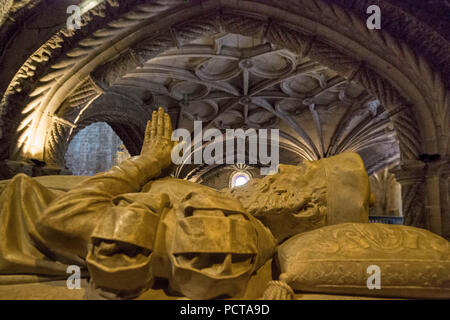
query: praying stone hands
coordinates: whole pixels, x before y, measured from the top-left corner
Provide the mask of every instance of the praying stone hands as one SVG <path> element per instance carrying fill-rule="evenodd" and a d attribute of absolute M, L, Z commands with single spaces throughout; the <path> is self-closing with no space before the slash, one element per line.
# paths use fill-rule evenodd
<path fill-rule="evenodd" d="M 175 144 L 171 141 L 172 127 L 170 116 L 160 107 L 157 111 L 153 111 L 152 120 L 147 122 L 143 145 L 141 152 L 141 156 L 146 156 L 156 158 L 161 165 L 163 169 L 169 167 L 171 163 L 171 151 Z"/>

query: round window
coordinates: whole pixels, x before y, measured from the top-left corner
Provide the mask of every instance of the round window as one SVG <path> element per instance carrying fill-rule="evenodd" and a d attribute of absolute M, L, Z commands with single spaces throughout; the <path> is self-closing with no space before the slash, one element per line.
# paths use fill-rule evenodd
<path fill-rule="evenodd" d="M 232 174 L 230 182 L 231 187 L 236 187 L 244 185 L 249 181 L 251 177 L 250 176 L 247 172 L 240 171 L 233 174 Z"/>

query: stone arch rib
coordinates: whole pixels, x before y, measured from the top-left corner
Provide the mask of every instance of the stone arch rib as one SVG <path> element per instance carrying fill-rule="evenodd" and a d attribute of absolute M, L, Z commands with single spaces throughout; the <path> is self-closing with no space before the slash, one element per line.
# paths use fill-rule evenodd
<path fill-rule="evenodd" d="M 339 51 L 333 46 L 314 35 L 303 33 L 291 26 L 266 16 L 262 16 L 243 6 L 240 13 L 232 10 L 222 8 L 221 12 L 217 15 L 217 8 L 207 13 L 216 12 L 211 16 L 201 15 L 194 20 L 173 25 L 167 30 L 146 42 L 132 47 L 125 58 L 125 63 L 129 63 L 130 68 L 137 67 L 139 63 L 170 46 L 189 41 L 214 30 L 218 27 L 228 31 L 255 36 L 264 36 L 272 42 L 289 48 L 302 54 L 307 54 L 316 60 L 328 66 L 351 80 L 360 82 L 367 88 L 377 95 L 388 110 L 403 110 L 393 115 L 394 123 L 401 143 L 402 157 L 409 159 L 416 159 L 417 155 L 423 152 L 421 141 L 421 128 L 415 118 L 415 114 L 410 105 L 398 90 L 381 74 L 357 59 Z M 354 23 L 354 19 L 337 7 L 320 0 L 315 0 L 307 3 L 301 0 L 308 12 L 320 10 L 326 15 L 332 15 L 349 19 L 350 23 Z M 416 62 L 416 71 L 426 70 L 419 57 L 411 57 L 403 44 L 396 42 L 392 42 L 391 38 L 378 35 L 373 39 L 383 42 L 385 46 L 391 45 L 396 53 Z M 20 104 L 29 106 L 27 94 L 13 92 L 4 101 L 4 111 L 9 112 Z M 56 47 L 54 51 L 56 55 L 68 49 L 63 36 L 52 40 L 47 48 L 50 48 L 50 57 L 53 53 L 52 45 Z M 448 107 L 447 90 L 444 88 L 438 91 L 442 101 L 439 106 L 444 108 Z M 40 73 L 56 60 L 52 57 L 44 62 L 37 62 Z M 96 82 L 100 85 L 113 85 L 114 81 L 122 76 L 122 71 L 116 71 L 116 77 L 112 80 Z M 45 85 L 36 89 L 33 94 L 39 95 L 48 93 L 48 87 Z M 112 1 L 111 7 L 132 8 L 132 4 L 123 7 L 122 1 Z M 82 51 L 72 49 L 69 53 L 80 60 L 83 55 L 77 56 Z M 174 3 L 180 5 L 175 1 L 159 1 L 160 8 Z M 51 76 L 47 75 L 42 77 L 41 81 L 59 77 L 60 72 Z M 437 89 L 440 86 L 438 76 L 434 75 Z M 109 72 L 107 64 L 100 74 Z M 109 30 L 104 30 L 96 35 L 106 34 Z M 32 84 L 23 88 L 31 91 Z M 430 76 L 428 71 L 426 79 L 428 84 Z M 292 6 L 293 1 L 287 1 L 288 6 Z M 91 39 L 84 44 L 92 43 L 95 39 Z M 25 76 L 26 82 L 34 81 Z M 11 132 L 5 131 L 10 138 Z M 117 27 L 119 24 L 109 24 Z M 7 122 L 14 125 L 14 121 Z M 61 68 L 65 70 L 60 63 Z"/>

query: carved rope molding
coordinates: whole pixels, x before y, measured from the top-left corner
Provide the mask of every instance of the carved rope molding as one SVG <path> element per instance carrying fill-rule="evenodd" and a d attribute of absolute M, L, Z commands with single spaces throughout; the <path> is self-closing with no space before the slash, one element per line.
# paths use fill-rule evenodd
<path fill-rule="evenodd" d="M 438 74 L 432 74 L 431 70 L 423 59 L 414 55 L 406 46 L 397 42 L 383 32 L 380 32 L 375 35 L 376 41 L 382 41 L 384 47 L 387 45 L 396 52 L 399 57 L 397 58 L 408 62 L 412 66 L 414 71 L 418 74 L 424 70 L 425 79 L 427 79 L 428 87 L 437 87 L 438 90 L 430 90 L 435 93 L 434 96 L 439 98 L 437 99 L 445 102 L 436 104 L 438 110 L 448 111 L 447 103 L 448 103 L 447 92 L 442 86 L 442 82 Z M 351 18 L 348 20 L 341 20 L 346 22 L 350 21 L 351 25 L 357 25 L 360 27 L 355 29 L 360 33 L 365 33 L 365 37 L 371 39 L 373 42 L 373 33 L 369 34 L 363 23 L 357 20 L 352 16 L 339 8 L 330 4 L 325 4 L 318 0 L 312 1 L 299 1 L 302 2 L 306 2 L 305 6 L 309 9 L 316 12 L 321 9 L 324 15 L 329 15 L 333 13 L 335 20 L 344 15 L 344 19 Z M 328 58 L 329 62 L 334 62 L 336 71 L 339 71 L 338 67 L 341 66 L 343 61 L 350 61 L 353 67 L 360 64 L 356 61 L 354 66 L 353 62 L 344 55 L 340 54 L 337 59 Z M 372 86 L 379 89 L 379 95 L 384 97 L 389 96 L 389 91 L 394 95 L 398 95 L 397 91 L 392 90 L 386 81 L 383 82 L 387 83 L 377 88 L 375 84 Z M 95 37 L 103 35 L 106 36 L 110 30 L 102 30 L 102 32 L 98 32 L 93 39 L 84 43 L 84 44 L 93 46 L 96 39 Z M 41 96 L 47 93 L 48 87 L 44 86 L 45 87 L 38 87 L 34 93 L 42 98 Z M 41 65 L 42 64 L 47 65 L 46 61 L 51 59 L 44 59 L 39 62 L 39 58 L 30 69 Z M 60 73 L 58 74 L 63 74 L 68 71 L 64 65 L 64 63 L 58 64 Z M 81 52 L 73 51 L 71 56 L 69 53 L 66 57 L 70 58 L 75 57 L 81 59 L 77 54 Z M 316 49 L 316 58 L 323 55 L 325 60 L 327 60 L 327 54 L 320 53 L 320 50 Z M 17 91 L 10 98 L 6 100 L 6 103 L 10 102 L 18 98 Z M 52 76 L 42 77 L 40 84 L 50 81 L 51 77 Z M 33 103 L 27 105 L 31 106 L 29 111 L 31 111 L 37 106 Z M 51 44 L 56 42 L 51 42 L 47 44 L 47 49 L 52 48 Z M 445 122 L 445 113 L 443 117 L 437 117 Z M 417 151 L 413 151 L 407 156 L 410 157 L 412 153 L 417 154 Z M 416 128 L 413 128 L 409 131 L 417 132 Z M 364 74 L 364 72 L 360 70 L 357 74 Z M 88 48 L 84 47 L 85 52 L 89 51 Z M 26 97 L 18 100 L 26 101 Z M 330 47 L 334 53 L 336 56 L 336 51 Z M 368 84 L 373 83 L 370 78 Z M 309 51 L 314 52 L 313 47 Z M 256 35 L 253 31 L 251 35 Z M 49 51 L 50 56 L 53 52 Z M 268 27 L 266 23 L 264 27 Z M 9 108 L 5 108 L 7 112 Z M 240 27 L 245 29 L 245 26 Z M 245 30 L 241 31 L 243 34 Z M 382 82 L 378 81 L 378 83 L 384 83 Z M 36 102 L 36 98 L 33 102 Z M 292 32 L 299 33 L 294 31 Z"/>
<path fill-rule="evenodd" d="M 92 81 L 91 77 L 87 77 L 65 101 L 57 115 L 52 118 L 52 122 L 46 142 L 45 153 L 45 162 L 48 164 L 55 165 L 63 167 L 65 163 L 64 157 L 68 147 L 70 140 L 78 130 L 79 124 L 77 123 L 84 110 L 90 105 L 90 103 L 100 96 L 104 92 Z"/>

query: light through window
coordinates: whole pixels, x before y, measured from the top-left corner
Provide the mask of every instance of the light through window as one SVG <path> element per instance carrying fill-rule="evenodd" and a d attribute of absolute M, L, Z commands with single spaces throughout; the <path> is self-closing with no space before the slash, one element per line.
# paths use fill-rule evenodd
<path fill-rule="evenodd" d="M 250 180 L 250 176 L 248 173 L 244 172 L 238 172 L 234 174 L 233 173 L 231 180 L 231 187 L 238 187 L 244 185 Z"/>

